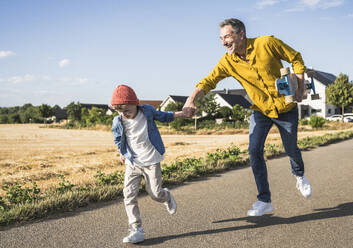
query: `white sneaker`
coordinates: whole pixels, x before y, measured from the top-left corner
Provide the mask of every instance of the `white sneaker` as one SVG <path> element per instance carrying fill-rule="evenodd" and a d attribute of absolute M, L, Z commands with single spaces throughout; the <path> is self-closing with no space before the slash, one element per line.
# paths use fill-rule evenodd
<path fill-rule="evenodd" d="M 142 228 L 140 227 L 138 227 L 135 229 L 130 230 L 130 232 L 128 236 L 127 236 L 123 239 L 123 243 L 138 243 L 144 241 L 144 232 Z"/>
<path fill-rule="evenodd" d="M 253 208 L 250 210 L 248 210 L 247 215 L 250 216 L 261 216 L 265 214 L 265 213 L 269 213 L 273 211 L 272 203 L 270 202 L 268 203 L 260 201 L 258 201 L 253 204 Z"/>
<path fill-rule="evenodd" d="M 166 205 L 167 209 L 170 214 L 174 214 L 176 213 L 176 209 L 177 207 L 176 202 L 174 198 L 170 192 L 169 189 L 165 188 L 165 190 L 169 192 L 170 196 L 170 200 L 166 202 L 163 203 Z"/>
<path fill-rule="evenodd" d="M 307 198 L 311 196 L 312 192 L 312 188 L 308 180 L 305 176 L 299 177 L 301 176 L 296 176 L 297 180 L 296 187 L 301 193 L 305 198 Z"/>

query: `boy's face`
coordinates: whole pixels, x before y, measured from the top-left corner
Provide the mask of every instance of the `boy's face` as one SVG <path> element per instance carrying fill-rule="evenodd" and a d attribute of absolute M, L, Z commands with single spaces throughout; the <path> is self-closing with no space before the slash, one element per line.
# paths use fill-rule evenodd
<path fill-rule="evenodd" d="M 118 112 L 123 118 L 128 119 L 134 119 L 137 114 L 137 105 L 113 105 L 114 110 L 118 111 Z"/>

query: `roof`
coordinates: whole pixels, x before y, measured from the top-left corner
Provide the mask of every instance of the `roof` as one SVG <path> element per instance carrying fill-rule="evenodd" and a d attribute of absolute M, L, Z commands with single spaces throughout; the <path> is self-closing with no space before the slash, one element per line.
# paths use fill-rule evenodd
<path fill-rule="evenodd" d="M 67 119 L 68 117 L 67 111 L 63 109 L 59 108 L 53 110 L 53 114 L 56 118 L 57 121 L 59 121 L 63 119 Z"/>
<path fill-rule="evenodd" d="M 334 83 L 335 79 L 336 81 L 336 76 L 332 74 L 320 71 L 314 70 L 315 72 L 314 76 L 313 76 L 314 78 L 322 83 L 326 86 L 328 86 L 330 84 Z"/>
<path fill-rule="evenodd" d="M 83 108 L 90 109 L 94 107 L 100 108 L 106 110 L 110 109 L 109 108 L 107 104 L 90 104 L 80 103 L 82 109 Z"/>
<path fill-rule="evenodd" d="M 212 93 L 217 94 L 219 93 L 226 94 L 239 95 L 246 96 L 247 94 L 245 90 L 246 89 L 225 89 L 221 90 L 214 90 L 209 92 Z"/>
<path fill-rule="evenodd" d="M 156 109 L 158 109 L 160 106 L 162 102 L 163 101 L 157 100 L 140 100 L 140 102 L 139 100 L 140 104 L 148 104 L 152 106 Z"/>
<path fill-rule="evenodd" d="M 234 106 L 237 104 L 245 108 L 249 109 L 251 105 L 251 103 L 245 99 L 242 95 L 226 94 L 219 93 L 217 94 L 221 97 L 229 104 L 233 107 Z"/>
<path fill-rule="evenodd" d="M 169 95 L 170 98 L 176 102 L 180 102 L 184 104 L 186 101 L 188 97 L 189 96 L 183 96 Z"/>

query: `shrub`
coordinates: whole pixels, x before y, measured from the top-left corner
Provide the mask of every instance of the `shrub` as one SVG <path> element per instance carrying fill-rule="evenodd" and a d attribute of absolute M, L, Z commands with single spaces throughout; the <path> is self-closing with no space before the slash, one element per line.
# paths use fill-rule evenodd
<path fill-rule="evenodd" d="M 31 188 L 27 187 L 23 188 L 22 187 L 19 183 L 16 184 L 12 186 L 6 185 L 3 186 L 3 190 L 7 191 L 6 192 L 6 198 L 9 203 L 14 205 L 19 204 L 30 203 L 39 199 L 40 199 L 40 189 L 38 188 L 36 183 L 33 183 L 33 187 Z M 0 205 L 5 205 L 3 204 L 5 203 L 1 204 L 2 199 L 0 199 Z"/>
<path fill-rule="evenodd" d="M 300 121 L 299 119 L 299 124 L 302 125 L 308 125 L 309 124 L 309 120 L 307 119 L 301 119 Z"/>
<path fill-rule="evenodd" d="M 8 207 L 2 197 L 0 195 L 0 212 L 2 211 L 6 211 L 4 210 L 8 209 Z"/>
<path fill-rule="evenodd" d="M 63 193 L 67 192 L 68 191 L 72 191 L 72 189 L 75 185 L 70 183 L 68 180 L 65 180 L 65 176 L 63 175 L 59 175 L 58 177 L 62 180 L 59 183 L 59 187 L 57 189 L 58 192 Z"/>
<path fill-rule="evenodd" d="M 313 114 L 310 118 L 309 125 L 313 128 L 319 128 L 323 127 L 323 126 L 325 123 L 325 119 L 322 117 L 314 115 Z"/>
<path fill-rule="evenodd" d="M 122 171 L 116 171 L 113 173 L 106 175 L 99 170 L 94 176 L 96 179 L 98 184 L 103 185 L 116 185 L 123 184 L 124 180 L 124 172 Z"/>

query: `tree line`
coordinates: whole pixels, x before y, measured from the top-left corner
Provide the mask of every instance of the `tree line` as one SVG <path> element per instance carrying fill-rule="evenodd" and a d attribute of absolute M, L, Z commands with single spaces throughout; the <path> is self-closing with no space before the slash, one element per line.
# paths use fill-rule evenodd
<path fill-rule="evenodd" d="M 59 105 L 52 106 L 45 104 L 36 107 L 29 103 L 22 106 L 8 107 L 0 107 L 0 124 L 27 123 L 45 123 L 55 121 L 52 117 L 57 111 L 66 110 L 68 117 L 68 127 L 73 127 L 77 126 L 84 127 L 96 125 L 96 124 L 111 125 L 112 120 L 117 113 L 108 116 L 105 109 L 96 107 L 88 108 L 82 107 L 80 103 L 72 102 L 62 109 Z M 224 122 L 243 123 L 246 118 L 250 115 L 250 112 L 239 105 L 236 105 L 232 108 L 221 106 L 215 100 L 212 93 L 198 100 L 198 111 L 196 114 L 200 119 L 195 119 L 195 123 L 198 120 L 200 124 L 214 124 L 214 120 L 218 118 L 223 118 Z M 343 115 L 346 108 L 353 105 L 353 81 L 349 81 L 348 75 L 340 73 L 334 83 L 330 85 L 326 88 L 327 103 L 340 107 Z M 179 129 L 183 126 L 192 124 L 193 120 L 181 118 L 174 121 L 170 125 L 176 129 Z M 164 111 L 181 111 L 183 103 L 177 102 L 167 105 Z"/>

